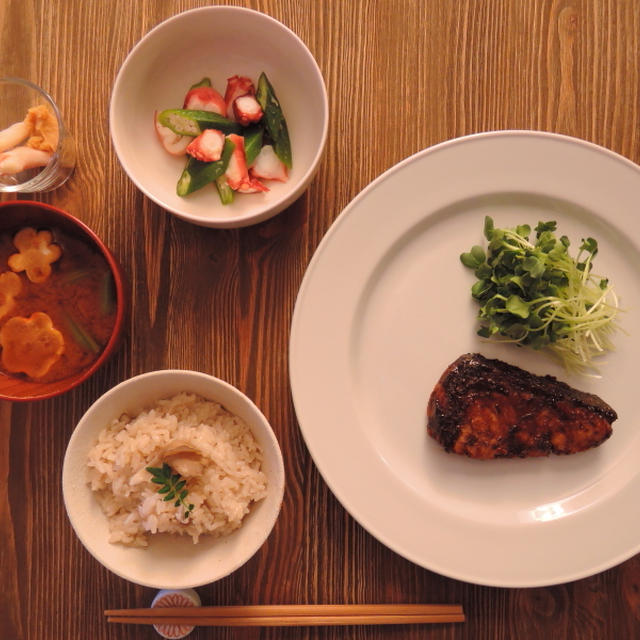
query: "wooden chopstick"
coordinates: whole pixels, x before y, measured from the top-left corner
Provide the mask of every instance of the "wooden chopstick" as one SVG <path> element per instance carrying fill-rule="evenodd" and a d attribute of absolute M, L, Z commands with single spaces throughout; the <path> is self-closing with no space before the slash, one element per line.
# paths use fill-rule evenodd
<path fill-rule="evenodd" d="M 152 615 L 171 617 L 179 616 L 184 614 L 207 617 L 233 617 L 245 615 L 254 616 L 271 616 L 286 615 L 295 616 L 318 615 L 337 615 L 389 614 L 402 615 L 462 613 L 462 606 L 458 604 L 263 604 L 247 605 L 243 604 L 211 607 L 158 607 L 138 609 L 108 609 L 103 613 L 107 616 L 120 616 L 135 617 Z"/>
<path fill-rule="evenodd" d="M 381 615 L 327 616 L 323 615 L 315 616 L 232 617 L 179 617 L 173 618 L 165 617 L 161 618 L 151 617 L 108 617 L 107 622 L 145 625 L 174 625 L 228 627 L 275 627 L 298 626 L 335 626 L 358 625 L 393 625 L 439 623 L 464 622 L 464 614 L 430 615 Z"/>
<path fill-rule="evenodd" d="M 136 609 L 117 609 L 104 611 L 108 622 L 135 624 L 175 624 L 199 626 L 302 626 L 412 624 L 464 622 L 465 618 L 461 605 L 439 605 L 383 604 L 381 605 L 248 605 L 209 607 L 163 607 Z"/>

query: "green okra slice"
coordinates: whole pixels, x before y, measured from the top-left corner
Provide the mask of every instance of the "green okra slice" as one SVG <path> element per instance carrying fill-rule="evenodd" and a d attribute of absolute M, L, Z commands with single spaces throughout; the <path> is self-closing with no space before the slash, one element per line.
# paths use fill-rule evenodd
<path fill-rule="evenodd" d="M 231 156 L 235 148 L 235 144 L 227 138 L 224 145 L 221 157 L 218 161 L 212 162 L 202 162 L 192 157 L 189 158 L 177 185 L 177 194 L 183 197 L 197 190 L 214 181 L 219 177 L 223 175 L 227 168 Z"/>
<path fill-rule="evenodd" d="M 203 87 L 211 87 L 212 85 L 210 78 L 206 77 L 205 77 L 197 83 L 192 85 L 190 88 L 190 90 Z"/>
<path fill-rule="evenodd" d="M 236 123 L 213 112 L 198 110 L 176 109 L 168 109 L 161 112 L 158 117 L 160 124 L 170 129 L 178 135 L 195 136 L 199 135 L 204 129 L 213 128 L 219 130 L 226 134 L 234 133 L 241 134 L 241 126 Z"/>
<path fill-rule="evenodd" d="M 291 170 L 292 164 L 292 155 L 290 141 L 286 121 L 278 99 L 267 77 L 263 72 L 259 77 L 256 97 L 264 113 L 264 120 L 267 131 L 273 141 L 274 150 L 279 159 Z"/>
<path fill-rule="evenodd" d="M 246 162 L 247 167 L 249 168 L 262 148 L 264 129 L 262 125 L 253 125 L 245 129 L 243 133 Z"/>
<path fill-rule="evenodd" d="M 226 179 L 226 176 L 222 175 L 216 179 L 215 183 L 218 191 L 221 203 L 225 205 L 232 203 L 234 199 L 234 192 L 229 185 Z"/>

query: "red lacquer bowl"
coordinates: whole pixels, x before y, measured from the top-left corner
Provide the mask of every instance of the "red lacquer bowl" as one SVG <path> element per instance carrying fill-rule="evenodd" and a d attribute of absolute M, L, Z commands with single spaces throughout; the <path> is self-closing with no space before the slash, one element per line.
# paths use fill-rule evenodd
<path fill-rule="evenodd" d="M 13 377 L 0 372 L 0 399 L 20 402 L 46 399 L 62 394 L 82 383 L 95 373 L 109 358 L 118 347 L 123 329 L 127 305 L 125 297 L 125 283 L 122 270 L 109 250 L 97 235 L 82 222 L 70 214 L 56 207 L 38 202 L 20 200 L 0 203 L 0 234 L 8 229 L 14 229 L 29 226 L 36 227 L 55 227 L 68 234 L 78 237 L 97 250 L 105 259 L 112 273 L 116 303 L 116 318 L 111 335 L 104 349 L 92 363 L 75 375 L 53 382 L 37 382 L 29 381 L 18 376 Z"/>

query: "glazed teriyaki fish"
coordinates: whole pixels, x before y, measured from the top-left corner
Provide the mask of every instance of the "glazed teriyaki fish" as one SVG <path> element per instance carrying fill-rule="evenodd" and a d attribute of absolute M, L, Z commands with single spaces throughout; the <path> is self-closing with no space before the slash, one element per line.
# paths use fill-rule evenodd
<path fill-rule="evenodd" d="M 502 361 L 488 359 L 479 354 L 467 354 L 460 357 L 445 370 L 430 396 L 427 412 L 429 434 L 439 442 L 447 451 L 479 459 L 543 456 L 551 454 L 570 454 L 580 452 L 602 444 L 612 433 L 612 424 L 617 418 L 616 412 L 599 397 L 575 389 L 551 376 L 538 376 Z"/>

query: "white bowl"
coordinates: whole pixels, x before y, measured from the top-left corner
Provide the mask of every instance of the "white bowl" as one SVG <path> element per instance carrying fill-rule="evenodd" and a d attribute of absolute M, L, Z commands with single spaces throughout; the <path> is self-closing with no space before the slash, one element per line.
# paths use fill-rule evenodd
<path fill-rule="evenodd" d="M 113 88 L 110 107 L 110 128 L 115 151 L 125 171 L 140 190 L 158 205 L 187 221 L 207 227 L 242 227 L 268 219 L 293 203 L 305 190 L 317 169 L 326 141 L 328 125 L 328 104 L 325 83 L 315 60 L 300 38 L 278 21 L 260 12 L 233 6 L 214 6 L 187 11 L 171 18 L 152 29 L 131 51 L 120 69 Z M 256 83 L 262 70 L 266 73 L 276 93 L 286 118 L 292 147 L 293 167 L 286 183 L 268 182 L 270 192 L 258 194 L 236 194 L 233 204 L 222 206 L 214 186 L 207 186 L 185 197 L 176 195 L 176 184 L 186 163 L 183 157 L 173 157 L 163 150 L 156 136 L 153 124 L 154 111 L 182 107 L 184 97 L 190 86 L 207 76 L 218 91 L 224 95 L 227 78 L 233 75 L 249 76 Z"/>
<path fill-rule="evenodd" d="M 99 398 L 84 414 L 71 436 L 64 459 L 62 479 L 64 502 L 70 522 L 82 544 L 105 567 L 124 579 L 147 587 L 175 589 L 195 587 L 213 582 L 229 574 L 249 560 L 265 542 L 277 520 L 284 494 L 284 466 L 278 442 L 267 420 L 250 399 L 228 383 L 207 374 L 183 370 L 163 370 L 143 374 L 122 382 Z M 190 392 L 220 403 L 229 411 L 243 419 L 251 429 L 264 454 L 263 470 L 267 476 L 268 494 L 264 499 L 252 505 L 240 528 L 228 536 L 216 539 L 203 536 L 198 544 L 194 544 L 190 537 L 156 533 L 147 548 L 136 548 L 110 543 L 107 519 L 86 481 L 87 473 L 86 463 L 89 451 L 95 443 L 100 431 L 123 413 L 134 415 L 161 399 L 182 391 Z"/>

